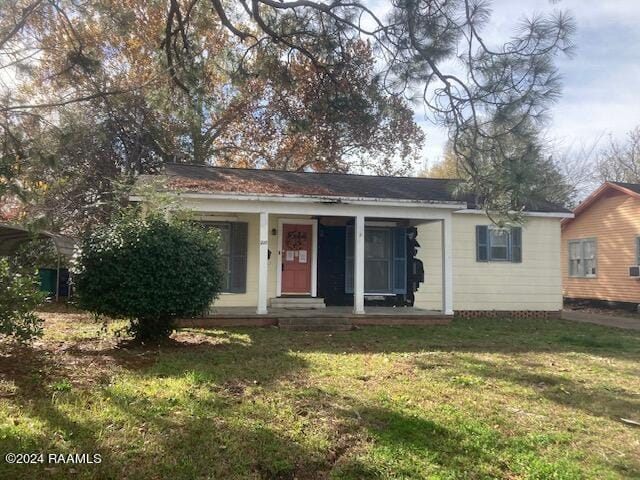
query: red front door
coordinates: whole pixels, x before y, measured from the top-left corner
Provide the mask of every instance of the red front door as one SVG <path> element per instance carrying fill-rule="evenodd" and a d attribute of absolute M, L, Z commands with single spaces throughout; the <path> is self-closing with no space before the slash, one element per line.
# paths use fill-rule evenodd
<path fill-rule="evenodd" d="M 313 242 L 311 225 L 297 224 L 283 224 L 282 251 L 282 294 L 311 294 L 312 250 Z"/>

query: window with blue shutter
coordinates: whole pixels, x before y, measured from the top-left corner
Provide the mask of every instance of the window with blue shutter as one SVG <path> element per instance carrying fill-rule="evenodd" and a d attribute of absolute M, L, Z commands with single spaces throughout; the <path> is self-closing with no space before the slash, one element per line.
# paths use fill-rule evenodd
<path fill-rule="evenodd" d="M 521 227 L 513 227 L 511 230 L 511 261 L 515 263 L 522 263 L 522 231 Z"/>
<path fill-rule="evenodd" d="M 346 226 L 345 243 L 346 243 L 345 254 L 345 293 L 354 293 L 354 226 Z"/>
<path fill-rule="evenodd" d="M 220 235 L 220 262 L 223 275 L 222 286 L 222 292 L 229 293 L 246 293 L 247 259 L 248 229 L 248 224 L 244 222 L 201 222 L 205 228 L 213 228 L 217 229 Z"/>
<path fill-rule="evenodd" d="M 488 244 L 488 226 L 477 225 L 476 228 L 476 247 L 477 261 L 489 261 Z"/>
<path fill-rule="evenodd" d="M 385 227 L 372 227 L 365 228 L 364 249 L 364 289 L 366 293 L 379 293 L 383 294 L 392 292 L 392 268 L 393 264 L 392 259 L 392 229 Z"/>
<path fill-rule="evenodd" d="M 406 279 L 407 275 L 406 256 L 406 227 L 365 227 L 365 292 L 383 294 L 406 294 Z M 354 226 L 347 226 L 345 238 L 345 293 L 353 293 L 354 285 Z"/>
<path fill-rule="evenodd" d="M 231 234 L 229 280 L 228 291 L 232 293 L 246 293 L 247 261 L 248 228 L 248 224 L 243 222 L 233 222 L 231 225 Z"/>
<path fill-rule="evenodd" d="M 393 293 L 398 294 L 405 294 L 407 286 L 407 261 L 406 246 L 407 242 L 406 237 L 406 227 L 395 227 L 393 230 L 392 244 L 393 256 L 392 272 L 393 282 Z"/>
<path fill-rule="evenodd" d="M 504 261 L 518 263 L 522 263 L 522 231 L 521 227 L 501 228 L 494 226 L 478 225 L 476 228 L 476 258 L 478 262 L 497 261 Z"/>

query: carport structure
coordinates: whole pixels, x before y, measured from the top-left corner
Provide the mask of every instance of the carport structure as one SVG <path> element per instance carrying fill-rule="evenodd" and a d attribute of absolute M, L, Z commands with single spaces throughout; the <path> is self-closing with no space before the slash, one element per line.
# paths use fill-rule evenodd
<path fill-rule="evenodd" d="M 66 236 L 45 231 L 34 232 L 22 227 L 8 224 L 0 224 L 0 256 L 9 256 L 15 253 L 19 246 L 30 241 L 42 239 L 51 239 L 56 249 L 57 257 L 56 296 L 56 302 L 59 296 L 60 270 L 61 260 L 62 256 L 69 258 L 73 255 L 76 241 L 73 238 Z"/>

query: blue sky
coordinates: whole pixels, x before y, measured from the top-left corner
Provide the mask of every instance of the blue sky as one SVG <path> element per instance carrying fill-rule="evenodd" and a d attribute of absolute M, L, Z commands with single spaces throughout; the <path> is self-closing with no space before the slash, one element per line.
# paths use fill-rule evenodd
<path fill-rule="evenodd" d="M 621 139 L 635 126 L 640 124 L 640 0 L 493 0 L 493 17 L 483 34 L 489 42 L 501 43 L 508 37 L 518 19 L 537 13 L 544 13 L 567 9 L 577 23 L 577 31 L 574 40 L 577 49 L 572 57 L 561 56 L 558 61 L 560 72 L 564 79 L 563 97 L 551 108 L 551 122 L 545 136 L 551 141 L 567 148 L 591 143 L 600 136 L 604 136 L 603 143 L 609 134 Z M 416 119 L 427 133 L 427 144 L 424 150 L 426 160 L 431 164 L 440 157 L 446 137 L 444 132 L 425 121 L 423 108 L 416 108 Z M 385 2 L 378 2 L 379 8 Z"/>

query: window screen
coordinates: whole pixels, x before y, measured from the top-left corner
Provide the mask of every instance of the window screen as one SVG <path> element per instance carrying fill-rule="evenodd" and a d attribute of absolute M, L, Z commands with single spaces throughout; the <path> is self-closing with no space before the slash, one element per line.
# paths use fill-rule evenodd
<path fill-rule="evenodd" d="M 219 231 L 220 239 L 220 256 L 221 268 L 223 276 L 222 287 L 222 292 L 233 293 L 244 293 L 246 289 L 247 247 L 247 242 L 248 224 L 243 222 L 201 222 L 207 228 L 214 228 Z"/>
<path fill-rule="evenodd" d="M 501 228 L 491 225 L 478 225 L 476 228 L 476 258 L 478 262 L 497 261 L 507 261 L 515 263 L 522 263 L 522 227 Z"/>
<path fill-rule="evenodd" d="M 581 239 L 579 240 L 572 240 L 568 242 L 569 277 L 595 277 L 597 272 L 597 243 L 595 239 Z"/>
<path fill-rule="evenodd" d="M 508 229 L 494 228 L 490 228 L 489 231 L 490 236 L 489 238 L 491 255 L 491 259 L 500 261 L 501 260 L 505 261 L 509 260 L 509 253 L 510 235 Z"/>

